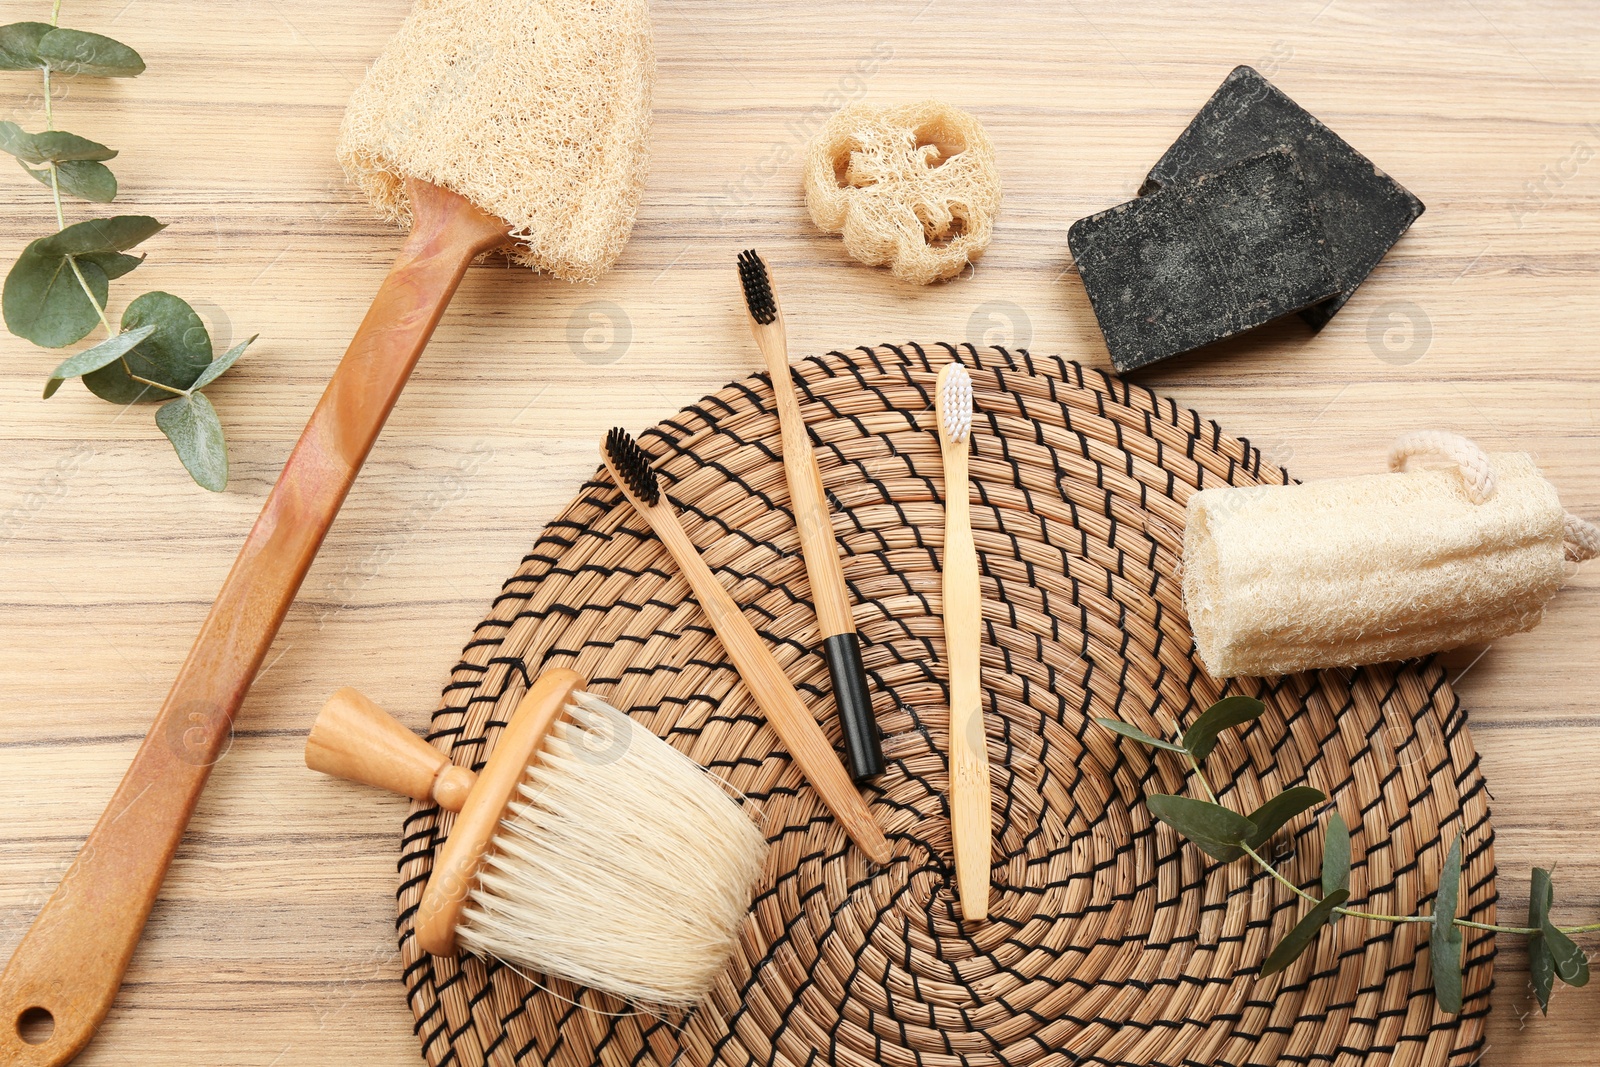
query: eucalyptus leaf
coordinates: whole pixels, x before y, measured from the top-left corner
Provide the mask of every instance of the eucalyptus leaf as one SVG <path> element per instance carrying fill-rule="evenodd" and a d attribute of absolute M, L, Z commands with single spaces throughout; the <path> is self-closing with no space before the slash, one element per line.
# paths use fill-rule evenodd
<path fill-rule="evenodd" d="M 1147 806 L 1154 816 L 1188 838 L 1205 853 L 1215 859 L 1226 862 L 1242 855 L 1239 846 L 1256 832 L 1255 824 L 1240 814 L 1220 805 L 1176 795 L 1152 794 L 1146 798 Z"/>
<path fill-rule="evenodd" d="M 25 132 L 16 123 L 0 121 L 0 148 L 27 163 L 38 165 L 54 162 L 75 161 L 101 161 L 116 158 L 117 151 L 97 142 L 63 131 L 46 131 L 35 134 Z"/>
<path fill-rule="evenodd" d="M 127 274 L 144 262 L 144 256 L 133 256 L 118 252 L 88 253 L 75 257 L 79 263 L 90 262 L 99 267 L 108 279 L 114 280 Z"/>
<path fill-rule="evenodd" d="M 57 184 L 61 190 L 85 200 L 97 203 L 111 203 L 115 198 L 118 186 L 114 173 L 102 163 L 93 161 L 70 161 L 57 164 L 55 169 Z M 51 182 L 50 167 L 35 169 L 23 161 L 22 168 L 43 185 L 50 188 Z"/>
<path fill-rule="evenodd" d="M 230 369 L 250 344 L 254 342 L 259 335 L 254 335 L 229 349 L 224 355 L 213 360 L 201 373 L 190 388 L 197 391 L 210 385 Z"/>
<path fill-rule="evenodd" d="M 38 46 L 43 37 L 54 29 L 50 24 L 39 22 L 18 22 L 0 27 L 0 70 L 24 70 L 41 68 L 42 62 L 38 54 Z"/>
<path fill-rule="evenodd" d="M 1319 901 L 1274 948 L 1261 968 L 1260 977 L 1265 978 L 1283 970 L 1295 961 L 1313 942 L 1323 926 L 1327 925 L 1333 917 L 1333 909 L 1340 906 L 1349 898 L 1349 890 L 1338 890 L 1322 897 Z"/>
<path fill-rule="evenodd" d="M 1462 1007 L 1462 985 L 1461 962 L 1463 938 L 1460 928 L 1454 925 L 1458 901 L 1461 864 L 1461 837 L 1458 833 L 1445 859 L 1435 900 L 1430 948 L 1434 988 L 1439 1008 L 1447 1014 L 1459 1014 Z"/>
<path fill-rule="evenodd" d="M 155 417 L 158 426 L 168 438 L 194 481 L 204 488 L 214 492 L 221 492 L 226 486 L 228 471 L 227 450 L 221 423 L 209 400 L 200 392 L 176 398 L 158 408 Z"/>
<path fill-rule="evenodd" d="M 157 330 L 118 361 L 84 376 L 84 382 L 94 394 L 113 403 L 156 402 L 168 399 L 171 394 L 138 381 L 133 376 L 180 390 L 188 390 L 212 361 L 211 343 L 204 322 L 184 300 L 170 294 L 157 291 L 137 297 L 124 312 L 121 323 L 122 330 L 134 330 L 146 325 L 154 325 Z"/>
<path fill-rule="evenodd" d="M 1296 816 L 1328 799 L 1321 791 L 1305 786 L 1296 786 L 1280 793 L 1257 808 L 1249 817 L 1258 830 L 1245 841 L 1252 849 L 1258 848 L 1269 840 L 1279 829 Z"/>
<path fill-rule="evenodd" d="M 165 228 L 165 224 L 151 217 L 131 215 L 88 220 L 68 226 L 57 233 L 41 240 L 49 243 L 50 249 L 63 255 L 124 251 L 137 245 Z"/>
<path fill-rule="evenodd" d="M 115 40 L 98 34 L 70 29 L 53 29 L 40 39 L 36 48 L 37 57 L 53 70 L 99 77 L 134 77 L 146 70 L 144 60 L 134 49 Z"/>
<path fill-rule="evenodd" d="M 1548 1015 L 1548 1005 L 1555 978 L 1554 956 L 1543 932 L 1549 924 L 1548 915 L 1553 902 L 1553 889 L 1550 872 L 1541 868 L 1533 868 L 1531 882 L 1528 927 L 1533 931 L 1528 937 L 1530 977 L 1537 1000 L 1543 1013 Z"/>
<path fill-rule="evenodd" d="M 109 288 L 106 275 L 96 264 L 87 261 L 77 264 L 84 281 L 80 284 L 69 259 L 50 247 L 51 237 L 35 240 L 25 248 L 7 276 L 0 305 L 7 328 L 14 334 L 43 347 L 58 348 L 75 343 L 91 332 L 101 320 L 96 305 L 103 309 L 108 298 Z M 84 290 L 84 283 L 93 295 L 93 302 Z"/>
<path fill-rule="evenodd" d="M 1131 725 L 1119 720 L 1108 718 L 1098 718 L 1094 720 L 1100 725 L 1121 735 L 1153 747 L 1182 754 L 1186 751 L 1183 746 L 1154 737 Z"/>
<path fill-rule="evenodd" d="M 1218 701 L 1199 717 L 1183 736 L 1182 745 L 1197 761 L 1205 759 L 1213 749 L 1221 731 L 1257 719 L 1265 710 L 1265 705 L 1255 698 L 1244 696 L 1231 696 Z"/>
<path fill-rule="evenodd" d="M 43 395 L 46 400 L 54 394 L 65 380 L 95 371 L 122 357 L 126 352 L 155 332 L 155 326 L 151 325 L 131 331 L 125 331 L 91 348 L 70 357 L 57 366 L 44 387 Z"/>
<path fill-rule="evenodd" d="M 1348 890 L 1351 861 L 1351 841 L 1347 823 L 1336 809 L 1329 816 L 1325 830 L 1321 878 L 1322 893 L 1325 897 L 1338 890 Z"/>
<path fill-rule="evenodd" d="M 1537 924 L 1529 923 L 1540 929 L 1552 960 L 1556 977 L 1569 986 L 1581 987 L 1587 984 L 1590 976 L 1588 960 L 1585 954 L 1567 934 L 1556 928 L 1549 918 L 1550 907 L 1553 902 L 1553 883 L 1549 873 L 1536 870 L 1535 875 L 1537 889 L 1537 875 L 1543 874 L 1545 903 Z"/>

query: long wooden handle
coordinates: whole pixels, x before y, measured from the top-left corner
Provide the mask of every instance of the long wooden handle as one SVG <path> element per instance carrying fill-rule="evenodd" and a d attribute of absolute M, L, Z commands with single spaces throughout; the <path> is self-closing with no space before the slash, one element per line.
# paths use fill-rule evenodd
<path fill-rule="evenodd" d="M 457 196 L 422 182 L 409 182 L 414 227 L 273 488 L 166 699 L 118 789 L 52 897 L 46 903 L 0 977 L 0 1062 L 12 1067 L 59 1067 L 85 1047 L 110 1006 L 204 784 L 231 735 L 231 725 L 306 571 L 430 335 L 473 257 L 505 241 L 507 227 Z M 41 1012 L 53 1017 L 53 1033 L 37 1045 L 24 1040 L 18 1024 L 24 1014 L 42 1020 Z"/>
<path fill-rule="evenodd" d="M 788 359 L 784 321 L 780 312 L 773 324 L 752 323 L 752 330 L 767 365 L 779 415 L 782 456 L 802 552 L 835 696 L 852 776 L 858 782 L 873 778 L 884 770 L 881 742 L 868 693 L 849 596 L 819 468 L 796 394 Z"/>
<path fill-rule="evenodd" d="M 981 921 L 987 917 L 992 847 L 990 777 L 983 716 L 980 672 L 981 640 L 981 596 L 968 493 L 968 440 L 953 443 L 940 431 L 945 480 L 945 528 L 942 571 L 943 618 L 950 689 L 950 801 L 954 862 L 964 920 Z"/>
<path fill-rule="evenodd" d="M 470 769 L 453 764 L 445 754 L 414 733 L 369 698 L 350 687 L 342 687 L 330 697 L 318 715 L 305 745 L 305 761 L 310 770 L 380 788 L 419 800 L 434 802 L 447 811 L 460 812 L 478 778 Z"/>

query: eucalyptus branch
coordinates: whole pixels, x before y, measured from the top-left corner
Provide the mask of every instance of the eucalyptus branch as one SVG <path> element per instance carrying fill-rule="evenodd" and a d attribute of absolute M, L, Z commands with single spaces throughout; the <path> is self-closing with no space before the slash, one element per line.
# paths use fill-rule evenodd
<path fill-rule="evenodd" d="M 20 22 L 0 27 L 0 70 L 38 71 L 43 87 L 44 131 L 31 134 L 13 122 L 0 122 L 0 150 L 17 157 L 32 178 L 49 188 L 58 232 L 29 243 L 5 278 L 3 308 L 6 327 L 14 334 L 45 348 L 65 348 L 103 327 L 106 339 L 59 362 L 44 386 L 44 397 L 51 397 L 65 380 L 80 377 L 93 394 L 116 404 L 162 401 L 154 418 L 196 483 L 219 492 L 227 481 L 227 451 L 221 423 L 208 398 L 201 392 L 228 370 L 254 338 L 216 355 L 209 329 L 186 301 L 165 292 L 149 292 L 131 301 L 116 324 L 108 315 L 109 283 L 137 268 L 144 258 L 126 253 L 165 227 L 149 216 L 122 215 L 67 224 L 64 194 L 97 203 L 112 203 L 118 192 L 116 177 L 106 164 L 118 151 L 56 128 L 53 97 L 57 76 L 134 77 L 145 71 L 144 61 L 134 49 L 102 35 L 59 27 L 60 0 L 52 0 L 50 23 Z"/>
<path fill-rule="evenodd" d="M 1182 795 L 1150 794 L 1145 800 L 1153 815 L 1183 834 L 1210 857 L 1224 863 L 1245 857 L 1311 908 L 1273 950 L 1261 967 L 1262 978 L 1286 968 L 1314 942 L 1322 927 L 1339 916 L 1396 924 L 1426 924 L 1432 928 L 1430 954 L 1436 995 L 1442 1009 L 1453 1014 L 1461 1011 L 1462 928 L 1529 937 L 1530 970 L 1540 1005 L 1545 1009 L 1555 978 L 1578 987 L 1588 982 L 1588 959 L 1569 938 L 1571 934 L 1600 931 L 1600 923 L 1563 927 L 1550 923 L 1548 915 L 1553 896 L 1549 872 L 1535 868 L 1527 927 L 1484 923 L 1456 916 L 1460 885 L 1462 839 L 1458 836 L 1447 852 L 1432 914 L 1390 915 L 1349 907 L 1350 833 L 1336 809 L 1329 814 L 1324 839 L 1320 897 L 1293 882 L 1262 853 L 1273 835 L 1297 816 L 1327 801 L 1326 795 L 1305 785 L 1289 788 L 1247 815 L 1222 805 L 1202 766 L 1224 730 L 1251 722 L 1265 712 L 1265 704 L 1253 698 L 1235 696 L 1212 705 L 1176 742 L 1156 737 L 1119 720 L 1097 719 L 1104 728 L 1158 750 L 1180 754 L 1202 800 Z"/>

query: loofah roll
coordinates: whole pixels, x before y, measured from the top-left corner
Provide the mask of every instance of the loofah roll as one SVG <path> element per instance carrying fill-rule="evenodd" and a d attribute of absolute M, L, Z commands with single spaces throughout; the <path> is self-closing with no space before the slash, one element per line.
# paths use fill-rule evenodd
<path fill-rule="evenodd" d="M 842 234 L 846 250 L 855 259 L 871 266 L 888 265 L 897 278 L 920 284 L 953 277 L 983 253 L 991 239 L 1000 200 L 1000 184 L 992 146 L 980 124 L 968 112 L 931 100 L 887 109 L 854 103 L 834 114 L 808 148 L 804 173 L 807 206 L 815 224 L 826 232 Z"/>
<path fill-rule="evenodd" d="M 628 238 L 642 192 L 654 65 L 647 5 L 641 0 L 427 0 L 417 5 L 353 94 L 344 118 L 338 155 L 346 172 L 384 216 L 408 226 L 411 217 L 402 179 L 411 175 L 456 192 L 508 223 L 518 244 L 510 253 L 513 261 L 568 280 L 592 281 L 610 268 Z"/>
<path fill-rule="evenodd" d="M 1433 435 L 1471 448 L 1452 457 L 1468 465 L 1357 477 L 1294 485 L 1207 489 L 1189 499 L 1184 550 L 1184 599 L 1200 658 L 1213 677 L 1260 676 L 1398 660 L 1488 640 L 1534 627 L 1563 579 L 1568 521 L 1555 490 L 1524 453 L 1487 456 L 1455 435 Z"/>

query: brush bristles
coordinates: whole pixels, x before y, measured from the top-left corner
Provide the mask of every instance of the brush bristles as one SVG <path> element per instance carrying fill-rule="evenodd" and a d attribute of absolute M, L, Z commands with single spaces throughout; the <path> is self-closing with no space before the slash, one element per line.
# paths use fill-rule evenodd
<path fill-rule="evenodd" d="M 973 406 L 972 379 L 962 364 L 952 364 L 945 377 L 942 399 L 943 418 L 942 425 L 947 438 L 953 443 L 959 444 L 966 440 L 972 424 Z"/>
<path fill-rule="evenodd" d="M 755 250 L 746 250 L 737 257 L 738 269 L 750 315 L 759 324 L 766 325 L 775 321 L 777 312 L 776 304 L 765 265 Z"/>
<path fill-rule="evenodd" d="M 606 440 L 606 448 L 611 461 L 625 481 L 629 490 L 646 505 L 654 506 L 659 500 L 660 495 L 657 477 L 651 466 L 651 458 L 623 428 L 615 427 L 609 431 Z"/>
<path fill-rule="evenodd" d="M 739 805 L 697 764 L 605 702 L 580 691 L 546 739 L 501 822 L 457 932 L 458 942 L 470 951 L 642 1003 L 683 1009 L 697 1003 L 719 976 L 736 943 L 767 854 L 766 840 Z"/>

